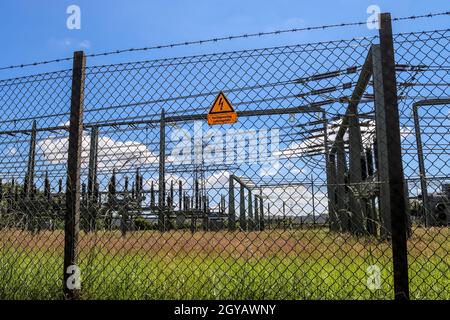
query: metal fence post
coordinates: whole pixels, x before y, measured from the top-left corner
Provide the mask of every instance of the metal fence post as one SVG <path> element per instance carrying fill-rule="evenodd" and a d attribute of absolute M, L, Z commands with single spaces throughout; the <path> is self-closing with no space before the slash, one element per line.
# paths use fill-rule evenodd
<path fill-rule="evenodd" d="M 253 212 L 253 199 L 252 201 L 253 194 L 251 190 L 249 188 L 248 190 L 248 215 L 247 213 L 248 221 L 248 227 L 247 227 L 249 231 L 254 231 L 255 229 L 255 222 Z"/>
<path fill-rule="evenodd" d="M 243 231 L 247 231 L 247 224 L 245 208 L 245 189 L 243 184 L 240 184 L 240 198 L 239 205 L 240 215 L 239 219 L 240 223 L 240 227 Z"/>
<path fill-rule="evenodd" d="M 235 231 L 236 227 L 236 223 L 234 197 L 234 176 L 231 175 L 229 179 L 229 195 L 228 212 L 229 210 L 228 219 L 228 228 L 230 232 L 231 232 Z"/>
<path fill-rule="evenodd" d="M 88 192 L 87 222 L 87 231 L 91 232 L 96 229 L 96 210 L 95 203 L 96 205 L 95 196 L 95 187 L 97 183 L 97 172 L 98 150 L 98 127 L 93 127 L 91 132 L 90 147 L 89 157 L 88 180 L 88 187 L 87 194 Z"/>
<path fill-rule="evenodd" d="M 63 288 L 64 294 L 67 299 L 76 299 L 79 295 L 79 288 L 76 277 L 79 277 L 77 262 L 78 255 L 77 248 L 79 228 L 80 210 L 80 178 L 82 139 L 83 121 L 83 112 L 86 58 L 83 51 L 74 52 L 73 67 L 71 105 L 69 135 L 66 200 L 65 228 L 64 267 Z"/>
<path fill-rule="evenodd" d="M 431 213 L 431 209 L 429 205 L 428 189 L 427 184 L 427 177 L 425 165 L 425 161 L 423 147 L 422 136 L 420 124 L 419 113 L 419 108 L 425 106 L 441 105 L 450 104 L 450 98 L 444 98 L 442 99 L 429 99 L 418 101 L 413 104 L 413 113 L 416 142 L 419 170 L 421 191 L 422 201 L 422 209 L 425 220 L 425 227 L 431 226 L 434 222 L 430 214 Z"/>
<path fill-rule="evenodd" d="M 391 222 L 389 196 L 389 177 L 387 143 L 387 134 L 386 119 L 384 103 L 384 94 L 382 70 L 381 54 L 380 45 L 372 45 L 373 63 L 373 74 L 375 105 L 376 127 L 376 138 L 374 142 L 375 168 L 376 166 L 379 185 L 379 195 L 378 199 L 379 213 L 379 218 L 381 223 L 380 230 L 380 236 L 384 239 L 391 237 Z"/>
<path fill-rule="evenodd" d="M 384 107 L 386 135 L 385 147 L 380 146 L 381 141 L 378 141 L 378 147 L 382 148 L 386 151 L 389 188 L 389 193 L 388 198 L 391 221 L 391 228 L 394 274 L 394 290 L 396 299 L 409 299 L 408 267 L 407 256 L 407 216 L 401 148 L 401 141 L 399 115 L 397 96 L 397 89 L 395 63 L 391 18 L 389 13 L 382 13 L 380 16 L 380 44 L 381 66 L 382 88 L 382 104 L 377 106 Z"/>
<path fill-rule="evenodd" d="M 254 211 L 255 225 L 255 229 L 256 231 L 260 231 L 260 218 L 259 213 L 260 215 L 259 208 L 259 202 L 258 197 L 255 193 L 254 198 Z"/>
<path fill-rule="evenodd" d="M 262 192 L 260 195 L 260 227 L 260 231 L 264 231 L 265 228 L 264 205 L 262 196 Z"/>
<path fill-rule="evenodd" d="M 414 105 L 413 108 L 414 128 L 415 126 L 416 143 L 418 156 L 418 160 L 420 179 L 421 190 L 422 202 L 423 214 L 425 218 L 425 227 L 428 227 L 430 225 L 429 212 L 430 214 L 428 203 L 429 205 L 428 197 L 427 182 L 423 152 L 421 135 L 419 119 L 418 113 L 418 109 L 417 105 Z"/>
<path fill-rule="evenodd" d="M 311 179 L 311 197 L 312 213 L 313 227 L 315 227 L 316 223 L 316 214 L 315 197 L 314 182 L 314 178 L 312 173 L 310 177 Z"/>
<path fill-rule="evenodd" d="M 160 146 L 159 153 L 159 185 L 158 196 L 159 194 L 158 201 L 158 222 L 159 230 L 162 232 L 167 230 L 166 220 L 164 214 L 165 216 L 165 136 L 166 132 L 165 127 L 165 110 L 163 109 L 161 114 L 160 125 L 160 143 L 159 148 Z"/>
<path fill-rule="evenodd" d="M 36 119 L 34 122 L 33 120 L 30 142 L 29 147 L 28 162 L 24 185 L 24 193 L 27 205 L 26 206 L 26 229 L 31 232 L 35 232 L 39 227 L 36 218 L 37 212 L 33 208 L 29 206 L 29 201 L 34 199 L 35 193 L 35 183 L 34 181 L 35 169 L 36 145 L 37 127 Z"/>
<path fill-rule="evenodd" d="M 328 196 L 329 202 L 328 206 L 329 214 L 329 222 L 331 231 L 339 231 L 338 219 L 336 213 L 336 154 L 327 154 L 327 176 Z"/>
<path fill-rule="evenodd" d="M 24 186 L 25 192 L 24 192 L 27 198 L 31 198 L 31 196 L 34 190 L 34 182 L 35 168 L 36 146 L 37 125 L 36 121 L 33 121 L 30 141 L 28 157 L 28 162 L 26 176 L 26 180 Z"/>
<path fill-rule="evenodd" d="M 336 141 L 336 186 L 337 218 L 340 229 L 343 233 L 348 231 L 348 216 L 345 205 L 346 201 L 345 200 L 345 171 L 346 161 L 345 157 L 344 142 L 342 138 L 338 138 Z"/>

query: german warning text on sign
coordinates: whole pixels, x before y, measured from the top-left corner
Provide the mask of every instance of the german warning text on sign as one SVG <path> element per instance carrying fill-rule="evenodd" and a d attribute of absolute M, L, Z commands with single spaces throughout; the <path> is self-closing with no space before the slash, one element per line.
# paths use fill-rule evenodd
<path fill-rule="evenodd" d="M 223 92 L 220 92 L 213 104 L 211 108 L 207 117 L 208 123 L 210 125 L 232 124 L 237 122 L 237 114 L 229 101 Z"/>

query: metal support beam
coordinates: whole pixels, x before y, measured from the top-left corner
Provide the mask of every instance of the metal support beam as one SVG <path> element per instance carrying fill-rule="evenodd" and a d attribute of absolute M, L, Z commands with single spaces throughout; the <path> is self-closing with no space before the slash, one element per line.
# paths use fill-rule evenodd
<path fill-rule="evenodd" d="M 37 125 L 36 121 L 33 121 L 30 140 L 29 148 L 28 163 L 26 177 L 25 186 L 24 184 L 25 190 L 25 194 L 26 198 L 31 198 L 34 191 L 34 181 L 35 167 L 36 145 L 36 141 Z"/>
<path fill-rule="evenodd" d="M 260 227 L 259 210 L 259 202 L 258 197 L 259 196 L 255 195 L 253 200 L 254 202 L 254 222 L 255 220 L 254 226 L 255 224 L 254 228 L 256 231 L 260 231 Z"/>
<path fill-rule="evenodd" d="M 165 112 L 163 108 L 161 115 L 160 124 L 160 135 L 159 158 L 159 175 L 158 212 L 158 226 L 160 231 L 166 231 L 167 225 L 166 227 L 165 214 L 165 199 L 166 195 L 165 188 L 165 137 L 166 134 L 165 131 Z"/>
<path fill-rule="evenodd" d="M 236 226 L 235 207 L 235 202 L 234 196 L 235 198 L 234 191 L 234 180 L 232 174 L 229 179 L 229 195 L 228 212 L 229 216 L 228 223 L 228 228 L 230 232 L 232 232 L 236 230 Z"/>
<path fill-rule="evenodd" d="M 349 104 L 347 108 L 346 113 L 343 118 L 336 136 L 334 144 L 329 152 L 335 153 L 337 149 L 336 142 L 339 139 L 343 139 L 349 124 L 349 118 L 361 100 L 364 93 L 370 80 L 372 73 L 372 49 L 370 49 L 362 68 L 360 75 L 358 79 L 354 90 L 350 99 Z"/>
<path fill-rule="evenodd" d="M 96 229 L 96 220 L 97 210 L 93 204 L 97 203 L 94 195 L 97 182 L 97 173 L 98 151 L 98 128 L 94 127 L 91 130 L 90 149 L 89 156 L 88 179 L 88 188 L 87 192 L 88 196 L 88 204 L 87 213 L 88 211 L 87 231 L 92 231 Z"/>
<path fill-rule="evenodd" d="M 255 229 L 255 221 L 253 211 L 253 194 L 251 190 L 249 188 L 248 193 L 248 224 L 249 224 L 248 228 L 250 231 L 254 231 Z"/>
<path fill-rule="evenodd" d="M 375 198 L 373 195 L 367 202 L 367 223 L 368 233 L 374 236 L 378 236 L 377 227 L 379 219 L 378 220 L 375 204 Z M 375 172 L 374 167 L 373 154 L 371 148 L 366 148 L 365 153 L 365 161 L 367 169 L 367 177 L 373 177 Z"/>
<path fill-rule="evenodd" d="M 422 100 L 417 102 L 413 104 L 413 112 L 416 142 L 418 157 L 419 171 L 420 177 L 421 191 L 423 207 L 423 214 L 425 218 L 425 226 L 430 226 L 432 223 L 430 214 L 432 209 L 429 206 L 427 183 L 426 171 L 424 158 L 422 141 L 420 123 L 418 109 L 423 106 L 444 105 L 450 105 L 450 98 L 444 98 L 442 99 L 432 99 Z"/>
<path fill-rule="evenodd" d="M 349 195 L 351 216 L 350 221 L 350 231 L 357 235 L 362 235 L 365 231 L 364 225 L 366 216 L 365 207 L 361 205 L 361 192 L 362 174 L 361 157 L 363 153 L 362 150 L 362 142 L 361 131 L 360 129 L 357 104 L 350 104 L 348 110 L 349 141 Z"/>
<path fill-rule="evenodd" d="M 245 188 L 243 184 L 240 184 L 240 197 L 239 206 L 240 214 L 239 219 L 240 225 L 240 229 L 244 231 L 247 231 L 248 226 L 247 224 L 245 208 Z"/>
<path fill-rule="evenodd" d="M 336 153 L 337 157 L 336 181 L 336 185 L 337 215 L 340 228 L 341 232 L 348 232 L 348 216 L 346 206 L 346 200 L 345 179 L 346 163 L 344 146 L 343 139 L 339 138 L 336 142 Z"/>
<path fill-rule="evenodd" d="M 337 206 L 336 199 L 336 155 L 331 153 L 328 157 L 327 168 L 327 176 L 328 198 L 329 217 L 330 227 L 330 231 L 339 231 L 338 218 L 336 212 L 336 204 Z"/>
<path fill-rule="evenodd" d="M 28 200 L 33 200 L 35 195 L 35 186 L 34 182 L 35 168 L 36 144 L 36 121 L 33 121 L 32 129 L 31 134 L 29 148 L 28 162 L 24 185 L 24 198 Z M 33 210 L 32 206 L 27 205 L 25 208 L 25 225 L 27 230 L 34 233 L 39 226 L 36 220 L 36 210 Z"/>
<path fill-rule="evenodd" d="M 261 194 L 259 198 L 260 204 L 260 231 L 264 231 L 265 229 L 265 224 L 264 207 L 264 203 L 262 195 Z"/>
<path fill-rule="evenodd" d="M 375 162 L 378 174 L 379 188 L 379 214 L 381 225 L 380 234 L 382 238 L 389 238 L 391 234 L 391 222 L 389 196 L 388 154 L 386 149 L 387 147 L 387 134 L 386 119 L 384 103 L 384 93 L 382 67 L 381 52 L 379 45 L 374 45 L 372 49 L 373 59 L 373 75 L 375 102 L 376 127 L 375 156 Z"/>
<path fill-rule="evenodd" d="M 324 139 L 325 163 L 327 183 L 328 208 L 328 212 L 330 227 L 330 231 L 337 231 L 337 219 L 335 209 L 336 211 L 335 194 L 336 165 L 335 158 L 335 154 L 331 154 L 329 151 L 328 128 L 328 121 L 326 112 L 323 112 L 321 122 L 323 123 Z"/>
<path fill-rule="evenodd" d="M 94 127 L 91 129 L 90 146 L 89 158 L 88 179 L 88 191 L 89 201 L 92 202 L 92 196 L 94 191 L 95 185 L 97 182 L 97 172 L 98 150 L 98 128 Z"/>
<path fill-rule="evenodd" d="M 180 211 L 183 210 L 182 204 L 183 194 L 183 184 L 181 180 L 179 180 L 179 190 L 178 194 L 179 193 L 178 197 L 179 199 L 179 203 L 178 207 Z"/>

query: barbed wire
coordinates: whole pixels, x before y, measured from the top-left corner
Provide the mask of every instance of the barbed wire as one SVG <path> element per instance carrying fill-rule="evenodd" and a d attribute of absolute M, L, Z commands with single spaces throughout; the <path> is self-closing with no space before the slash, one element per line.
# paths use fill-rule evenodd
<path fill-rule="evenodd" d="M 367 21 L 359 22 L 341 23 L 318 26 L 312 26 L 308 27 L 287 29 L 264 32 L 250 33 L 238 35 L 233 35 L 200 40 L 189 41 L 166 44 L 146 47 L 122 49 L 100 53 L 94 53 L 86 55 L 86 57 L 95 58 L 95 57 L 115 55 L 119 54 L 135 52 L 140 52 L 178 47 L 220 42 L 230 40 L 244 39 L 258 37 L 300 32 L 318 30 L 323 30 L 332 28 L 354 26 L 366 25 Z M 71 57 L 48 60 L 24 64 L 14 65 L 4 67 L 0 67 L 0 71 L 36 66 L 70 61 L 74 58 Z M 392 18 L 393 22 L 408 20 L 413 20 L 425 18 L 431 18 L 441 16 L 450 15 L 450 11 L 443 12 L 431 13 L 426 14 Z M 378 22 L 377 20 L 373 20 L 374 24 Z"/>
<path fill-rule="evenodd" d="M 64 58 L 56 59 L 52 60 L 42 61 L 31 63 L 17 65 L 13 65 L 5 67 L 1 67 L 0 70 L 1 71 L 13 69 L 29 67 L 43 65 L 54 63 L 58 63 L 68 61 L 70 61 L 74 58 L 70 57 L 66 57 L 68 58 Z"/>

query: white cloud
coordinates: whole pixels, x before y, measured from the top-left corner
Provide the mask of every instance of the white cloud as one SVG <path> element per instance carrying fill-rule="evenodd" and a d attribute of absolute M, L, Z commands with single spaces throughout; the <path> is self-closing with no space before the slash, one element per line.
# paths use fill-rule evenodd
<path fill-rule="evenodd" d="M 145 145 L 134 141 L 128 141 L 124 142 L 115 140 L 108 137 L 99 137 L 98 144 L 98 170 L 124 169 L 145 164 L 152 164 L 158 162 L 158 156 L 154 155 Z M 43 140 L 39 141 L 37 146 L 39 151 L 46 160 L 53 164 L 61 164 L 67 162 L 68 143 L 68 137 L 60 138 L 49 137 Z M 90 143 L 90 137 L 83 133 L 82 142 L 82 168 L 87 167 L 89 161 Z"/>
<path fill-rule="evenodd" d="M 287 186 L 262 187 L 262 195 L 268 200 L 265 200 L 265 210 L 267 213 L 267 202 L 270 206 L 270 210 L 269 214 L 272 216 L 281 216 L 285 214 L 288 216 L 300 216 L 311 215 L 313 211 L 312 200 L 313 196 L 309 188 L 303 185 L 291 185 Z M 315 190 L 314 197 L 316 209 L 315 213 L 318 214 L 323 213 L 326 211 L 328 199 L 322 192 Z M 283 210 L 283 202 L 284 204 L 284 213 Z"/>
<path fill-rule="evenodd" d="M 319 137 L 316 137 L 302 140 L 301 142 L 294 142 L 287 148 L 274 154 L 282 158 L 298 157 L 302 156 L 312 149 L 317 149 L 319 154 L 324 152 L 324 136 Z M 369 120 L 364 122 L 364 126 L 361 127 L 362 135 L 362 143 L 364 148 L 372 147 L 376 131 L 375 120 Z M 341 120 L 338 120 L 330 123 L 327 128 L 329 145 L 331 146 L 335 141 Z M 403 139 L 405 139 L 413 133 L 412 129 L 408 127 L 402 127 L 400 131 Z M 348 130 L 344 136 L 344 141 L 349 141 Z"/>
<path fill-rule="evenodd" d="M 279 171 L 282 167 L 280 162 L 278 161 L 273 161 L 273 162 L 266 164 L 264 164 L 261 168 L 259 172 L 259 175 L 262 177 L 268 177 L 275 176 Z"/>
<path fill-rule="evenodd" d="M 68 38 L 58 39 L 50 39 L 50 43 L 59 47 L 65 48 L 76 49 L 87 49 L 91 48 L 91 43 L 88 39 L 81 40 L 74 38 L 66 37 Z"/>
<path fill-rule="evenodd" d="M 79 42 L 78 45 L 81 48 L 88 49 L 92 46 L 91 45 L 90 41 L 86 40 L 83 40 Z"/>
<path fill-rule="evenodd" d="M 294 168 L 289 171 L 293 174 L 299 174 L 306 173 L 308 170 L 305 168 Z"/>
<path fill-rule="evenodd" d="M 213 173 L 213 174 L 206 178 L 206 182 L 205 185 L 207 189 L 213 189 L 218 191 L 216 192 L 222 191 L 218 189 L 222 189 L 227 190 L 229 182 L 229 178 L 231 174 L 230 172 L 226 171 L 217 171 Z"/>

